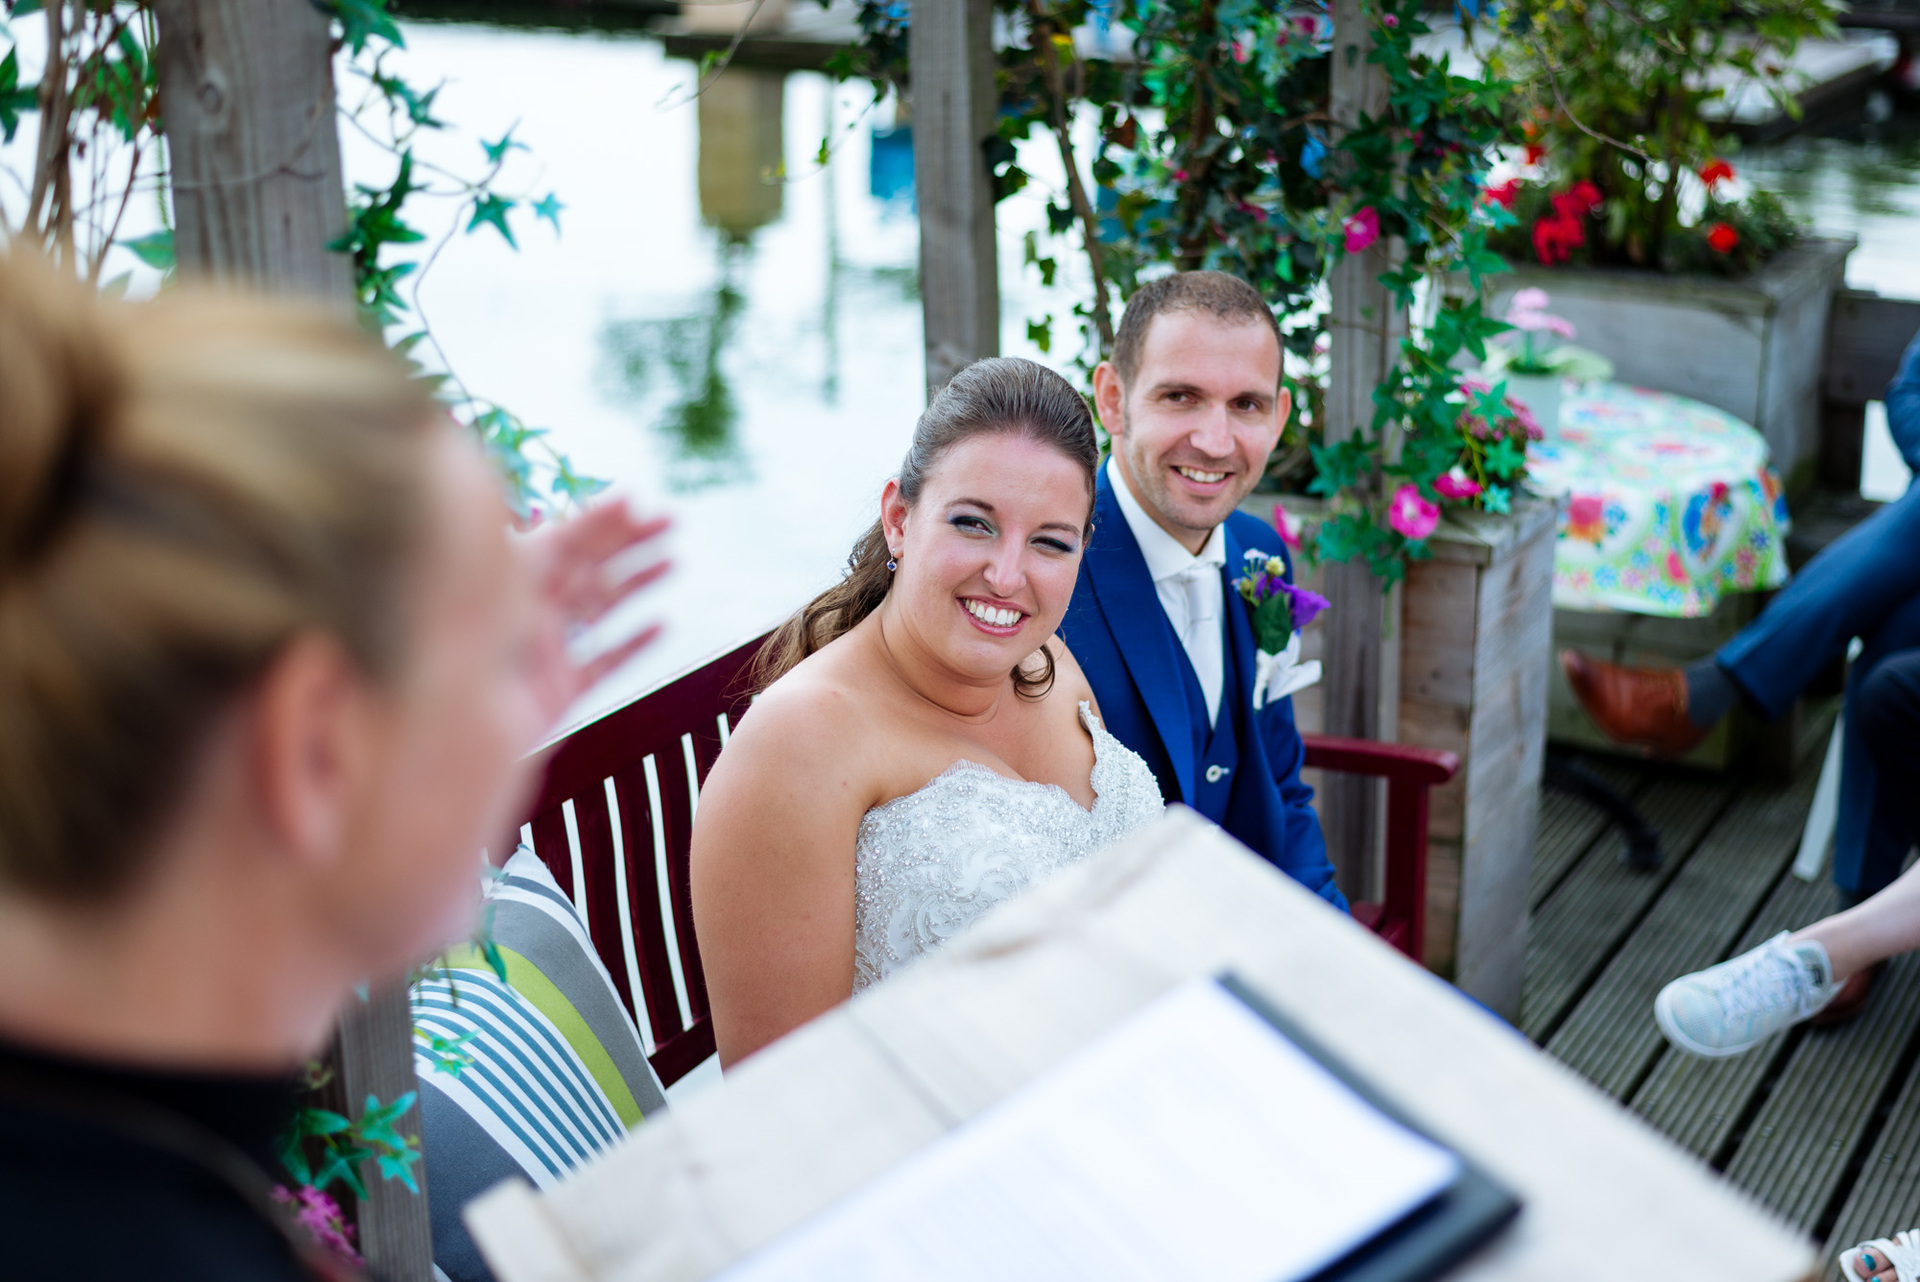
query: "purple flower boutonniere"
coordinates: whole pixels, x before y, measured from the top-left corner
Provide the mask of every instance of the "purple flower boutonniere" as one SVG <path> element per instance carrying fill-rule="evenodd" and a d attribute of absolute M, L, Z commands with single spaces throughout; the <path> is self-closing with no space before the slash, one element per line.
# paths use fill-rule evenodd
<path fill-rule="evenodd" d="M 1242 574 L 1233 585 L 1248 605 L 1258 649 L 1251 704 L 1256 711 L 1319 681 L 1322 667 L 1319 661 L 1300 663 L 1301 631 L 1329 606 L 1329 602 L 1318 594 L 1286 582 L 1283 577 L 1285 566 L 1280 558 L 1263 551 L 1248 550 Z"/>

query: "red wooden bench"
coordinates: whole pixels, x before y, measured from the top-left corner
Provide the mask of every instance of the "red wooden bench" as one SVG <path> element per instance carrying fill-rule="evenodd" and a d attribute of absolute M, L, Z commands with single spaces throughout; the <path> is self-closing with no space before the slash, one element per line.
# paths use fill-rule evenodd
<path fill-rule="evenodd" d="M 746 676 L 761 639 L 755 638 L 567 736 L 551 749 L 544 783 L 530 811 L 532 847 L 579 908 L 601 957 L 642 1030 L 654 1068 L 665 1084 L 679 1080 L 714 1052 L 714 1040 L 691 914 L 688 867 L 691 832 L 701 784 L 747 704 Z M 1419 959 L 1423 940 L 1429 789 L 1450 779 L 1459 767 L 1455 754 L 1397 744 L 1308 736 L 1307 766 L 1385 778 L 1388 789 L 1387 876 L 1383 902 L 1354 905 L 1355 917 L 1410 957 Z"/>

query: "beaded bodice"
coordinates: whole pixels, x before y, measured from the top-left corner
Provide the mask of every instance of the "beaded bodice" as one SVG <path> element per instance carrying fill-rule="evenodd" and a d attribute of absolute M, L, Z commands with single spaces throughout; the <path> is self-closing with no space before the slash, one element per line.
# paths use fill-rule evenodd
<path fill-rule="evenodd" d="M 881 980 L 962 930 L 992 907 L 1159 816 L 1165 808 L 1156 779 L 1144 761 L 1107 732 L 1083 700 L 1079 716 L 1094 742 L 1095 758 L 1090 780 L 1096 799 L 1090 812 L 1058 785 L 1011 779 L 981 764 L 962 759 L 916 791 L 873 808 L 862 817 L 856 845 L 855 992 Z"/>

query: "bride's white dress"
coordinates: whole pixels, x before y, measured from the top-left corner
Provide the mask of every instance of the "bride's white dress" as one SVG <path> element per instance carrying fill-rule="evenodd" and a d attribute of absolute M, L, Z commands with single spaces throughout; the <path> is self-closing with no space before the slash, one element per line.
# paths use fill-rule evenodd
<path fill-rule="evenodd" d="M 1096 801 L 1089 812 L 1057 785 L 1011 779 L 981 764 L 961 759 L 920 789 L 869 810 L 862 819 L 856 845 L 855 992 L 877 982 L 961 931 L 992 907 L 1160 816 L 1165 808 L 1156 779 L 1144 761 L 1107 732 L 1083 700 L 1079 717 L 1094 741 L 1095 759 L 1090 780 Z"/>

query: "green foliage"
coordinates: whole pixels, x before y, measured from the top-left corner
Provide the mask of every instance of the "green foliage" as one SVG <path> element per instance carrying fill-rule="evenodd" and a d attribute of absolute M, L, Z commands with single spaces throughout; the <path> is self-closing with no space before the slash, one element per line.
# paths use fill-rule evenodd
<path fill-rule="evenodd" d="M 1507 483 L 1524 476 L 1523 429 L 1502 399 L 1469 417 L 1454 360 L 1485 355 L 1487 339 L 1507 327 L 1485 315 L 1479 298 L 1483 279 L 1506 268 L 1487 237 L 1514 224 L 1513 215 L 1483 194 L 1511 85 L 1496 75 L 1467 76 L 1412 46 L 1426 30 L 1420 0 L 1382 0 L 1371 10 L 1371 60 L 1389 82 L 1386 110 L 1337 137 L 1329 115 L 1331 33 L 1323 10 L 1286 8 L 1257 0 L 1120 0 L 1110 8 L 1113 24 L 1132 36 L 1134 60 L 1127 66 L 1077 57 L 1066 34 L 1091 15 L 1087 0 L 995 0 L 1012 38 L 1000 53 L 999 135 L 989 151 L 998 197 L 1030 186 L 1014 144 L 1050 133 L 1070 173 L 1083 168 L 1063 125 L 1077 108 L 1098 113 L 1098 150 L 1083 163 L 1095 186 L 1089 199 L 1072 184 L 1049 200 L 1046 230 L 1028 234 L 1024 260 L 1050 286 L 1059 268 L 1058 241 L 1079 242 L 1097 291 L 1071 310 L 1082 341 L 1074 362 L 1085 372 L 1106 355 L 1112 339 L 1106 318 L 1142 281 L 1165 271 L 1209 268 L 1236 274 L 1260 289 L 1280 318 L 1294 409 L 1270 468 L 1275 477 L 1307 471 L 1308 489 L 1330 501 L 1312 550 L 1326 560 L 1364 559 L 1389 583 L 1426 550 L 1386 522 L 1386 500 L 1404 484 L 1435 500 L 1437 479 L 1456 467 L 1507 468 Z M 1340 443 L 1328 442 L 1323 413 L 1326 323 L 1318 304 L 1331 269 L 1347 252 L 1348 224 L 1373 226 L 1401 252 L 1380 280 L 1414 321 L 1373 401 L 1374 415 Z M 904 82 L 903 12 L 868 0 L 861 10 L 887 42 L 869 40 L 858 64 L 885 86 Z M 1061 341 L 1062 316 L 1030 318 L 1028 338 L 1045 352 Z M 1479 506 L 1510 503 L 1511 485 L 1482 486 Z M 1469 296 L 1447 293 L 1461 279 Z"/>
<path fill-rule="evenodd" d="M 277 1155 L 294 1181 L 324 1190 L 341 1182 L 363 1201 L 367 1195 L 360 1168 L 369 1159 L 382 1179 L 399 1180 L 412 1192 L 420 1191 L 413 1167 L 422 1157 L 418 1138 L 400 1131 L 398 1121 L 414 1104 L 417 1093 L 409 1092 L 384 1105 L 375 1095 L 368 1095 L 358 1118 L 351 1119 L 335 1111 L 309 1105 L 297 1109 L 292 1126 L 278 1140 Z M 310 1070 L 309 1081 L 324 1083 L 324 1073 Z"/>
<path fill-rule="evenodd" d="M 1792 55 L 1803 38 L 1837 38 L 1835 22 L 1846 6 L 1837 0 L 1517 0 L 1502 7 L 1494 66 L 1516 85 L 1507 109 L 1510 126 L 1537 166 L 1518 194 L 1519 224 L 1499 239 L 1510 258 L 1739 275 L 1792 240 L 1793 228 L 1771 198 L 1717 199 L 1725 190 L 1701 177 L 1719 160 L 1723 127 L 1712 119 L 1739 92 L 1756 87 L 1788 114 L 1799 116 L 1789 77 Z M 1583 181 L 1592 183 L 1599 195 L 1598 211 L 1578 218 L 1582 243 L 1564 249 L 1541 243 L 1541 227 L 1553 225 L 1552 197 Z M 1715 248 L 1706 237 L 1718 223 L 1733 228 L 1738 246 Z"/>
<path fill-rule="evenodd" d="M 9 143 L 13 140 L 22 114 L 37 109 L 38 85 L 20 85 L 17 53 L 17 49 L 9 48 L 4 58 L 0 58 L 0 140 Z"/>
<path fill-rule="evenodd" d="M 455 226 L 470 235 L 490 226 L 515 250 L 519 247 L 510 217 L 524 205 L 559 233 L 560 200 L 552 191 L 538 201 L 500 190 L 501 176 L 513 153 L 529 151 L 510 128 L 498 140 L 478 140 L 486 168 L 478 175 L 454 174 L 417 159 L 416 141 L 422 131 L 442 131 L 451 127 L 432 113 L 439 88 L 422 89 L 388 67 L 387 58 L 405 45 L 387 0 L 318 0 L 339 22 L 341 42 L 353 53 L 348 69 L 369 86 L 376 120 L 355 122 L 395 158 L 394 176 L 386 186 L 356 185 L 348 200 L 348 230 L 329 247 L 352 256 L 356 294 L 363 323 L 376 333 L 402 332 L 393 345 L 412 362 L 419 377 L 433 382 L 452 413 L 468 425 L 505 480 L 510 501 L 523 520 L 575 504 L 605 487 L 605 481 L 581 475 L 566 455 L 553 448 L 547 430 L 531 427 L 502 406 L 475 395 L 440 360 L 441 370 L 432 369 L 413 354 L 427 349 L 440 356 L 431 325 L 419 306 L 420 277 L 445 243 L 431 247 L 424 260 L 395 258 L 394 254 L 427 240 L 407 219 L 407 209 L 423 198 L 456 201 Z"/>

